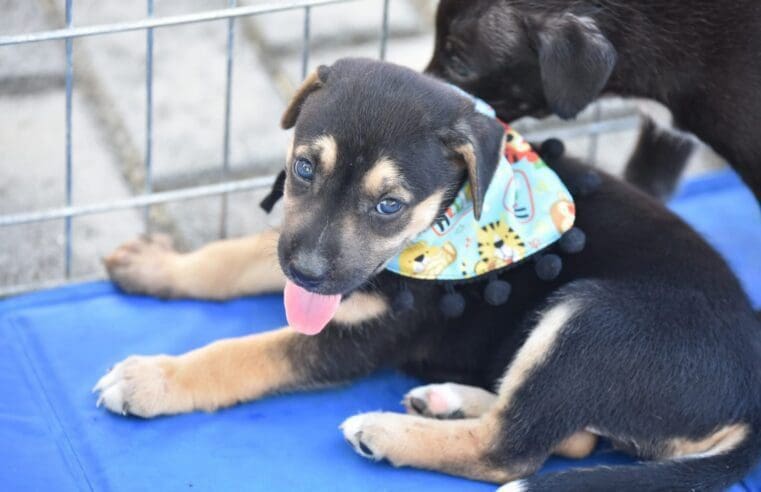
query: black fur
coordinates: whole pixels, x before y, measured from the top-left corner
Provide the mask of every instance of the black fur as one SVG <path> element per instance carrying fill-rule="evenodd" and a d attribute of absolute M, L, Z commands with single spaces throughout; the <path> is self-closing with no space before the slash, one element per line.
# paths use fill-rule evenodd
<path fill-rule="evenodd" d="M 555 445 L 579 429 L 592 427 L 643 459 L 659 458 L 669 438 L 701 439 L 727 424 L 747 424 L 749 437 L 728 454 L 626 467 L 601 468 L 528 478 L 528 490 L 620 491 L 667 490 L 718 490 L 745 475 L 761 454 L 761 326 L 740 286 L 723 260 L 688 226 L 651 197 L 606 175 L 595 192 L 576 197 L 577 225 L 587 233 L 587 245 L 579 254 L 565 256 L 562 274 L 552 282 L 538 281 L 530 261 L 500 275 L 514 287 L 508 303 L 494 307 L 483 301 L 483 283 L 473 283 L 459 290 L 467 301 L 463 317 L 446 320 L 436 307 L 442 289 L 434 282 L 409 280 L 382 269 L 361 279 L 332 278 L 330 288 L 348 295 L 357 290 L 374 291 L 392 300 L 404 285 L 416 299 L 414 311 L 394 312 L 350 329 L 332 324 L 314 338 L 306 337 L 291 350 L 303 373 L 318 383 L 336 382 L 366 374 L 382 366 L 397 367 L 431 381 L 454 381 L 493 389 L 542 315 L 562 302 L 574 302 L 581 308 L 571 317 L 543 363 L 533 370 L 502 415 L 500 443 L 487 459 L 507 469 L 538 467 Z M 416 204 L 441 187 L 457 188 L 464 175 L 432 138 L 462 116 L 461 96 L 440 82 L 393 65 L 349 59 L 332 66 L 330 81 L 306 100 L 296 123 L 296 145 L 314 128 L 336 136 L 342 161 L 331 178 L 337 187 L 314 191 L 306 204 L 324 212 L 311 227 L 342 223 L 351 206 L 336 197 L 354 197 L 357 180 L 368 167 L 364 163 L 380 154 L 394 156 L 414 189 Z M 571 158 L 554 156 L 549 163 L 566 182 L 575 182 L 589 170 Z M 347 259 L 338 242 L 330 259 Z M 291 253 L 280 254 L 282 267 L 287 274 Z M 313 240 L 300 235 L 298 247 L 311 248 Z M 371 255 L 372 238 L 368 236 L 362 252 Z M 347 110 L 365 109 L 365 113 L 340 117 Z M 388 102 L 391 94 L 396 104 L 375 104 L 372 99 Z M 373 234 L 394 234 L 394 228 Z"/>
<path fill-rule="evenodd" d="M 640 137 L 633 154 L 628 161 L 624 174 L 626 181 L 638 187 L 652 196 L 665 201 L 672 195 L 676 188 L 679 179 L 695 146 L 691 139 L 683 135 L 658 128 L 649 118 L 645 118 L 641 130 Z"/>
<path fill-rule="evenodd" d="M 676 125 L 692 132 L 730 162 L 757 196 L 761 199 L 761 141 L 757 127 L 761 109 L 761 3 L 754 0 L 741 0 L 730 2 L 672 0 L 655 2 L 648 0 L 500 0 L 441 0 L 437 17 L 436 49 L 427 70 L 454 83 L 492 103 L 502 118 L 508 121 L 529 114 L 541 116 L 551 111 L 565 118 L 573 116 L 601 93 L 650 98 L 660 102 L 671 110 Z"/>

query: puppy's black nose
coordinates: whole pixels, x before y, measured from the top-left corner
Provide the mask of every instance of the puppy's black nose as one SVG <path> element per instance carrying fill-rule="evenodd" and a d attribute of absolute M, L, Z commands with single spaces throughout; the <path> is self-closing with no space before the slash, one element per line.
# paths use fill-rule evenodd
<path fill-rule="evenodd" d="M 289 267 L 288 275 L 294 283 L 308 290 L 318 288 L 324 281 L 326 277 L 326 271 L 320 272 L 312 271 L 301 266 L 297 266 L 292 263 Z"/>

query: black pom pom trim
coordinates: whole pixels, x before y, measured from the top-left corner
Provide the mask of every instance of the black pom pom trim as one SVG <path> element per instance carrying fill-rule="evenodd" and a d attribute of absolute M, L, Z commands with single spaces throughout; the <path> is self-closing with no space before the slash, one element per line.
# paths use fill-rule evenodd
<path fill-rule="evenodd" d="M 502 280 L 492 279 L 487 285 L 484 291 L 484 298 L 487 303 L 493 306 L 499 306 L 504 304 L 508 301 L 511 291 L 511 285 L 507 282 Z"/>
<path fill-rule="evenodd" d="M 595 170 L 589 170 L 579 175 L 575 176 L 567 183 L 573 195 L 586 196 L 592 193 L 598 189 L 602 182 L 601 176 Z"/>
<path fill-rule="evenodd" d="M 558 245 L 561 251 L 568 254 L 575 254 L 581 252 L 584 248 L 586 244 L 586 236 L 584 232 L 577 227 L 573 227 L 562 236 L 558 243 Z"/>
<path fill-rule="evenodd" d="M 459 318 L 464 312 L 466 303 L 464 298 L 461 294 L 456 292 L 452 284 L 445 284 L 445 288 L 447 292 L 439 301 L 439 310 L 448 318 Z"/>
<path fill-rule="evenodd" d="M 404 287 L 396 296 L 392 302 L 392 308 L 396 311 L 400 312 L 412 310 L 414 307 L 414 296 L 410 290 Z"/>
<path fill-rule="evenodd" d="M 560 140 L 556 138 L 551 138 L 546 140 L 541 144 L 540 148 L 539 153 L 542 158 L 546 160 L 552 160 L 561 157 L 565 152 L 565 148 L 564 143 Z"/>
<path fill-rule="evenodd" d="M 562 269 L 562 260 L 557 254 L 547 254 L 539 257 L 536 262 L 535 267 L 535 272 L 540 279 L 544 281 L 552 281 L 558 277 Z"/>

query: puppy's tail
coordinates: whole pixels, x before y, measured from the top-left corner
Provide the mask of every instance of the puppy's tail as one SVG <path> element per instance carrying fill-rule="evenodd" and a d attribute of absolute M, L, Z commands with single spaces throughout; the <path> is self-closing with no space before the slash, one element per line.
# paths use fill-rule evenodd
<path fill-rule="evenodd" d="M 610 491 L 623 492 L 651 492 L 685 491 L 698 492 L 723 490 L 745 477 L 756 465 L 761 457 L 761 427 L 754 425 L 752 430 L 742 443 L 726 453 L 709 456 L 646 463 L 639 465 L 605 466 L 538 475 L 510 483 L 499 489 L 499 492 L 606 492 Z"/>

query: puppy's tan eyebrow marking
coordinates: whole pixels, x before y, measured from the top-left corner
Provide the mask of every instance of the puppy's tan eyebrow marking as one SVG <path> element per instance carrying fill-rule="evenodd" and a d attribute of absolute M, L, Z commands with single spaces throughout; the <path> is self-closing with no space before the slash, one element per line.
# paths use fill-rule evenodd
<path fill-rule="evenodd" d="M 336 165 L 338 154 L 338 146 L 334 136 L 325 134 L 315 139 L 312 146 L 319 151 L 320 161 L 318 167 L 325 175 L 331 174 L 334 170 Z"/>
<path fill-rule="evenodd" d="M 298 157 L 308 157 L 310 153 L 310 146 L 305 144 L 301 144 L 301 145 L 296 146 L 292 153 L 291 158 L 291 160 Z"/>
<path fill-rule="evenodd" d="M 372 196 L 378 196 L 390 188 L 401 185 L 401 174 L 398 165 L 392 160 L 386 157 L 383 157 L 376 161 L 372 168 L 366 173 L 362 180 L 362 186 L 366 193 Z"/>

